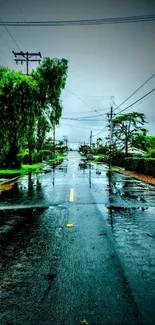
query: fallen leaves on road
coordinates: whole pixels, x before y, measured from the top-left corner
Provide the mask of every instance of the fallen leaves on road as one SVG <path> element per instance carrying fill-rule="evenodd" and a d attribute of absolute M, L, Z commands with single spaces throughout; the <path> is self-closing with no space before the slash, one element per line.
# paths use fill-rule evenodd
<path fill-rule="evenodd" d="M 11 190 L 13 187 L 14 183 L 10 183 L 8 184 L 4 184 L 0 185 L 0 193 L 2 193 L 4 191 Z"/>
<path fill-rule="evenodd" d="M 123 173 L 128 175 L 137 179 L 153 185 L 155 185 L 155 177 L 154 177 L 147 175 L 139 174 L 133 171 L 125 170 L 119 170 L 120 173 Z"/>

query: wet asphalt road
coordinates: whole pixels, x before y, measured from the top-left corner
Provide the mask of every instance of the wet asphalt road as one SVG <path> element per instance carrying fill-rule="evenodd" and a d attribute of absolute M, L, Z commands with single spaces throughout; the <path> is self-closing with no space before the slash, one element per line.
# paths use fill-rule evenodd
<path fill-rule="evenodd" d="M 155 325 L 155 187 L 133 179 L 126 175 L 115 173 L 110 178 L 107 166 L 97 166 L 93 163 L 85 170 L 79 169 L 78 164 L 80 157 L 77 152 L 70 152 L 66 161 L 54 170 L 47 173 L 36 173 L 22 177 L 12 185 L 7 186 L 0 196 L 1 221 L 2 225 L 1 258 L 1 303 L 0 308 L 2 325 L 67 325 L 80 324 L 101 325 L 124 325 L 133 324 Z M 14 220 L 18 220 L 19 225 L 12 233 L 10 230 Z M 72 228 L 65 227 L 68 223 L 74 224 Z M 74 195 L 71 198 L 71 188 Z M 4 235 L 9 228 L 8 235 Z M 5 211 L 6 207 L 11 209 Z"/>

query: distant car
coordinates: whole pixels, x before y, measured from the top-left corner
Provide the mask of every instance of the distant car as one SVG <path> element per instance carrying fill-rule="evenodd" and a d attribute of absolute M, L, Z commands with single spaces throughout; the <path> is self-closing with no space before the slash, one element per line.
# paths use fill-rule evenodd
<path fill-rule="evenodd" d="M 79 167 L 82 168 L 86 168 L 87 166 L 87 161 L 84 159 L 80 159 L 79 163 Z"/>
<path fill-rule="evenodd" d="M 85 159 L 90 160 L 94 160 L 94 156 L 91 154 L 87 155 L 87 158 Z"/>

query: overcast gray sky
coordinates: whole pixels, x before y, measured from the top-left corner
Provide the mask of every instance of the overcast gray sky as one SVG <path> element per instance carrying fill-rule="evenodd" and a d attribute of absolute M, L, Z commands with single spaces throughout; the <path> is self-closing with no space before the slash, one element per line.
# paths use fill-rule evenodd
<path fill-rule="evenodd" d="M 63 104 L 63 114 L 59 128 L 56 129 L 56 138 L 61 140 L 63 136 L 68 136 L 69 142 L 88 141 L 91 129 L 93 132 L 93 141 L 95 142 L 98 137 L 102 138 L 104 143 L 107 133 L 107 129 L 101 130 L 107 125 L 107 119 L 106 114 L 114 101 L 118 105 L 155 72 L 155 21 L 147 22 L 90 26 L 34 27 L 7 27 L 20 49 L 24 51 L 40 51 L 43 57 L 48 56 L 52 57 L 65 58 L 69 60 L 68 77 L 66 87 L 62 94 Z M 0 3 L 0 18 L 4 21 L 26 21 L 94 19 L 129 16 L 138 15 L 155 14 L 155 0 L 149 0 L 82 0 L 76 1 L 72 0 L 46 0 L 42 1 L 2 0 Z M 12 69 L 25 71 L 23 66 L 15 64 L 12 50 L 17 51 L 19 50 L 4 26 L 0 26 L 0 65 L 4 65 Z M 149 123 L 147 126 L 150 134 L 155 136 L 155 92 L 144 100 L 131 108 L 127 112 L 136 111 L 145 113 Z M 155 77 L 149 82 L 120 108 L 123 109 L 136 100 L 155 87 Z M 85 116 L 89 119 L 85 121 L 64 119 L 66 118 L 77 118 Z M 35 68 L 36 64 L 31 64 L 30 69 Z"/>

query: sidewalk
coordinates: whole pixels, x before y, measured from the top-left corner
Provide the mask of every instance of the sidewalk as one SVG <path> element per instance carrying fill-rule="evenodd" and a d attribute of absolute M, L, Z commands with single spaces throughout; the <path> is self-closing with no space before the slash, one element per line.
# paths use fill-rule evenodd
<path fill-rule="evenodd" d="M 128 175 L 139 180 L 144 182 L 155 186 L 155 177 L 153 177 L 149 175 L 140 174 L 136 172 L 128 170 L 125 170 L 124 168 L 116 166 L 112 166 L 112 170 L 116 172 Z M 101 166 L 107 167 L 107 169 L 109 168 L 108 165 L 104 164 L 100 165 L 98 165 L 100 169 Z"/>
<path fill-rule="evenodd" d="M 136 172 L 123 169 L 120 169 L 114 168 L 115 171 L 121 173 L 128 175 L 139 180 L 147 183 L 153 185 L 155 185 L 155 177 L 154 177 L 147 175 L 140 174 Z"/>

